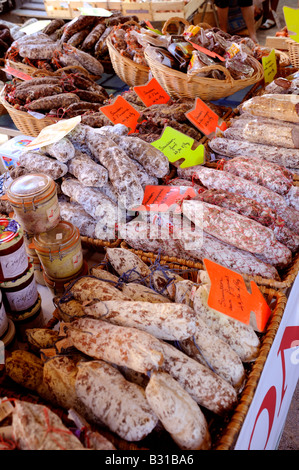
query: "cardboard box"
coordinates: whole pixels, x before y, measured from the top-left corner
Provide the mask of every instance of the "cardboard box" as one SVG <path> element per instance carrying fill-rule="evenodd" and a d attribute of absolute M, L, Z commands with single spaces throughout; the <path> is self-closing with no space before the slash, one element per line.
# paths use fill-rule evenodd
<path fill-rule="evenodd" d="M 15 137 L 8 140 L 0 146 L 0 151 L 1 167 L 3 171 L 3 166 L 6 172 L 10 168 L 14 168 L 19 165 L 19 158 L 25 146 L 33 140 L 34 140 L 34 137 L 24 135 L 20 135 Z"/>

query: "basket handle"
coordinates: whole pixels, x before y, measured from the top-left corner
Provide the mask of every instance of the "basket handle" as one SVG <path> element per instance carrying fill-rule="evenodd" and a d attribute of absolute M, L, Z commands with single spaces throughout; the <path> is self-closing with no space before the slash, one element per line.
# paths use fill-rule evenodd
<path fill-rule="evenodd" d="M 162 34 L 167 34 L 167 29 L 169 25 L 173 23 L 174 24 L 178 27 L 178 31 L 180 23 L 182 23 L 186 26 L 189 26 L 190 24 L 188 21 L 183 18 L 179 17 L 172 17 L 167 20 L 163 26 L 162 30 Z"/>
<path fill-rule="evenodd" d="M 195 25 L 198 26 L 204 29 L 212 29 L 212 26 L 207 23 L 199 23 Z"/>
<path fill-rule="evenodd" d="M 190 81 L 195 77 L 196 77 L 197 73 L 204 72 L 209 72 L 213 70 L 219 70 L 223 72 L 225 74 L 227 84 L 229 81 L 232 85 L 234 82 L 234 80 L 231 75 L 228 69 L 218 64 L 214 64 L 216 65 L 205 66 L 207 67 L 202 67 L 200 70 L 200 72 L 193 72 L 188 73 L 188 77 L 187 80 Z M 206 77 L 197 77 L 200 78 L 208 78 Z"/>

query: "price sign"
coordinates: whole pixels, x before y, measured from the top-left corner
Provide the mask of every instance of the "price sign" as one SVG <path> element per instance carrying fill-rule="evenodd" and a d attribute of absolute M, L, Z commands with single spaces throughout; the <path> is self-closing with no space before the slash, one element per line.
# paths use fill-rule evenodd
<path fill-rule="evenodd" d="M 66 120 L 61 120 L 54 124 L 46 127 L 42 129 L 38 136 L 23 148 L 24 151 L 36 149 L 59 141 L 75 128 L 79 124 L 81 120 L 81 116 L 77 116 Z"/>
<path fill-rule="evenodd" d="M 166 104 L 171 98 L 165 91 L 154 77 L 147 84 L 134 87 L 134 90 L 139 97 L 145 105 L 147 107 L 157 104 Z"/>
<path fill-rule="evenodd" d="M 144 192 L 144 196 L 142 205 L 134 209 L 136 211 L 147 211 L 154 210 L 158 212 L 168 212 L 171 207 L 173 213 L 181 213 L 181 204 L 183 200 L 187 198 L 190 199 L 194 198 L 197 194 L 194 188 L 185 186 L 166 186 L 146 185 Z"/>
<path fill-rule="evenodd" d="M 227 315 L 245 324 L 251 324 L 256 331 L 263 332 L 271 314 L 271 310 L 255 282 L 250 281 L 251 294 L 247 289 L 244 279 L 242 275 L 209 260 L 205 258 L 203 261 L 209 276 L 211 284 L 208 300 L 209 307 L 217 311 Z"/>
<path fill-rule="evenodd" d="M 15 69 L 7 65 L 6 64 L 5 68 L 2 68 L 3 71 L 8 74 L 16 77 L 26 81 L 27 80 L 31 80 L 32 78 L 30 75 L 26 74 L 23 72 Z"/>
<path fill-rule="evenodd" d="M 191 150 L 194 143 L 194 140 L 188 136 L 170 127 L 166 127 L 161 137 L 157 140 L 151 143 L 154 147 L 160 150 L 168 159 L 171 163 L 184 158 L 184 162 L 179 166 L 182 168 L 186 168 L 205 163 L 204 162 L 204 158 L 205 154 L 203 145 L 199 145 L 195 150 Z"/>
<path fill-rule="evenodd" d="M 297 42 L 299 42 L 299 8 L 295 9 L 285 6 L 283 6 L 283 11 L 287 28 L 289 33 L 290 38 L 296 41 Z"/>
<path fill-rule="evenodd" d="M 265 83 L 271 83 L 275 77 L 277 73 L 277 65 L 275 51 L 273 48 L 271 52 L 268 56 L 262 57 L 262 63 L 264 71 L 264 77 Z"/>
<path fill-rule="evenodd" d="M 207 136 L 212 137 L 214 134 L 217 128 L 221 129 L 223 132 L 227 128 L 226 123 L 220 119 L 218 115 L 213 111 L 201 100 L 197 98 L 195 103 L 195 107 L 189 111 L 185 114 L 189 121 L 194 125 L 202 132 Z"/>
<path fill-rule="evenodd" d="M 141 116 L 139 112 L 129 103 L 121 96 L 118 96 L 113 104 L 102 107 L 100 109 L 110 121 L 114 124 L 122 124 L 129 128 L 130 130 L 129 134 L 135 132 L 138 121 Z"/>

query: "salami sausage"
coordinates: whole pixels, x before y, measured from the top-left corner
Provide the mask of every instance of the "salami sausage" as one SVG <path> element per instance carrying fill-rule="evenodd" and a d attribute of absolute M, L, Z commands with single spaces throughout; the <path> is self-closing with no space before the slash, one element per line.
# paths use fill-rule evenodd
<path fill-rule="evenodd" d="M 63 163 L 67 162 L 75 156 L 75 149 L 73 145 L 70 140 L 66 137 L 64 137 L 58 141 L 46 146 L 42 148 L 42 152 L 43 151 L 47 153 L 52 157 L 55 158 Z"/>
<path fill-rule="evenodd" d="M 59 201 L 60 213 L 62 219 L 69 222 L 78 227 L 81 236 L 85 236 L 94 239 L 96 238 L 96 231 L 95 233 L 97 221 L 90 216 L 83 208 L 80 204 L 73 202 Z"/>
<path fill-rule="evenodd" d="M 76 348 L 87 355 L 96 359 L 100 359 L 118 365 L 125 366 L 142 373 L 157 369 L 162 365 L 164 360 L 160 341 L 151 335 L 138 329 L 113 325 L 107 322 L 101 320 L 89 318 L 81 318 L 68 325 L 67 333 Z"/>
<path fill-rule="evenodd" d="M 107 426 L 110 430 L 128 441 L 138 441 L 144 438 L 151 432 L 158 422 L 157 418 L 146 399 L 144 391 L 140 386 L 126 380 L 120 372 L 113 366 L 102 361 L 93 361 L 80 364 L 75 384 L 77 395 L 91 413 L 95 414 L 99 420 Z"/>
<path fill-rule="evenodd" d="M 270 145 L 265 145 L 237 140 L 228 138 L 218 137 L 209 141 L 209 147 L 216 153 L 229 157 L 246 156 L 251 158 L 252 154 L 255 158 L 263 159 L 289 168 L 299 168 L 299 149 L 288 149 L 269 144 Z"/>
<path fill-rule="evenodd" d="M 100 187 L 108 182 L 108 173 L 106 169 L 101 165 L 97 163 L 93 160 L 87 155 L 82 152 L 75 150 L 75 154 L 73 158 L 68 162 L 68 167 L 69 173 L 76 177 L 80 183 L 81 183 L 85 186 L 96 187 Z"/>
<path fill-rule="evenodd" d="M 65 164 L 45 155 L 43 155 L 38 152 L 33 152 L 29 151 L 21 154 L 19 158 L 20 165 L 31 171 L 39 173 L 45 173 L 49 175 L 52 179 L 56 180 L 60 178 L 66 174 L 68 170 L 67 166 Z"/>
<path fill-rule="evenodd" d="M 276 119 L 282 121 L 286 121 L 290 122 L 299 123 L 299 95 L 290 95 L 270 94 L 272 93 L 260 96 L 256 96 L 248 100 L 242 104 L 241 108 L 242 112 L 247 112 L 254 116 L 259 116 Z"/>
<path fill-rule="evenodd" d="M 172 341 L 181 340 L 189 338 L 195 333 L 195 319 L 193 310 L 186 305 L 171 303 L 154 303 L 143 301 L 107 301 L 105 302 L 96 302 L 91 305 L 84 308 L 85 313 L 90 317 L 102 319 L 117 325 L 131 327 L 146 331 L 157 338 Z M 125 294 L 128 295 L 128 290 Z"/>
<path fill-rule="evenodd" d="M 264 226 L 253 220 L 227 209 L 200 201 L 191 200 L 183 202 L 183 214 L 206 232 L 226 243 L 233 245 L 242 250 L 247 251 L 257 256 L 261 256 L 268 263 L 279 267 L 283 267 L 289 264 L 292 258 L 291 251 L 284 245 L 277 241 L 273 233 L 269 228 Z"/>
<path fill-rule="evenodd" d="M 92 49 L 101 36 L 104 32 L 106 28 L 105 24 L 103 23 L 99 23 L 90 31 L 88 35 L 84 40 L 82 44 L 82 48 L 83 50 L 87 50 Z"/>
<path fill-rule="evenodd" d="M 284 197 L 264 187 L 243 178 L 216 169 L 199 166 L 187 169 L 178 169 L 179 176 L 193 178 L 209 189 L 220 189 L 224 190 L 251 198 L 261 203 L 271 206 L 285 222 L 288 228 L 298 234 L 299 232 L 299 226 L 298 213 L 294 208 L 290 207 Z"/>
<path fill-rule="evenodd" d="M 44 111 L 51 110 L 57 108 L 66 108 L 71 104 L 75 102 L 79 102 L 80 98 L 76 94 L 72 93 L 62 93 L 37 99 L 26 105 L 29 110 L 46 110 Z"/>
<path fill-rule="evenodd" d="M 145 391 L 147 400 L 157 416 L 161 421 L 165 429 L 169 432 L 173 439 L 182 450 L 208 450 L 211 445 L 211 439 L 206 418 L 195 401 L 191 397 L 182 387 L 179 383 L 168 374 L 163 372 L 153 372 Z"/>

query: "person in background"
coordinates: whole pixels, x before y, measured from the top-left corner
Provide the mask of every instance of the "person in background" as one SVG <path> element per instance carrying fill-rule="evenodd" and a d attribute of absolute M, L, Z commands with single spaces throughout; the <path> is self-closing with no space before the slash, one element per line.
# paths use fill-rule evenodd
<path fill-rule="evenodd" d="M 257 39 L 256 35 L 255 26 L 254 11 L 253 0 L 238 0 L 238 5 L 240 8 L 247 28 L 249 37 L 255 42 L 257 43 Z M 229 2 L 229 0 L 215 0 L 215 4 L 217 8 L 217 12 L 219 21 L 219 26 L 222 31 L 227 32 L 228 26 Z"/>
<path fill-rule="evenodd" d="M 262 3 L 263 11 L 263 23 L 260 28 L 260 29 L 265 30 L 269 29 L 275 26 L 276 24 L 276 19 L 275 19 L 277 7 L 278 7 L 279 0 L 266 0 Z"/>

